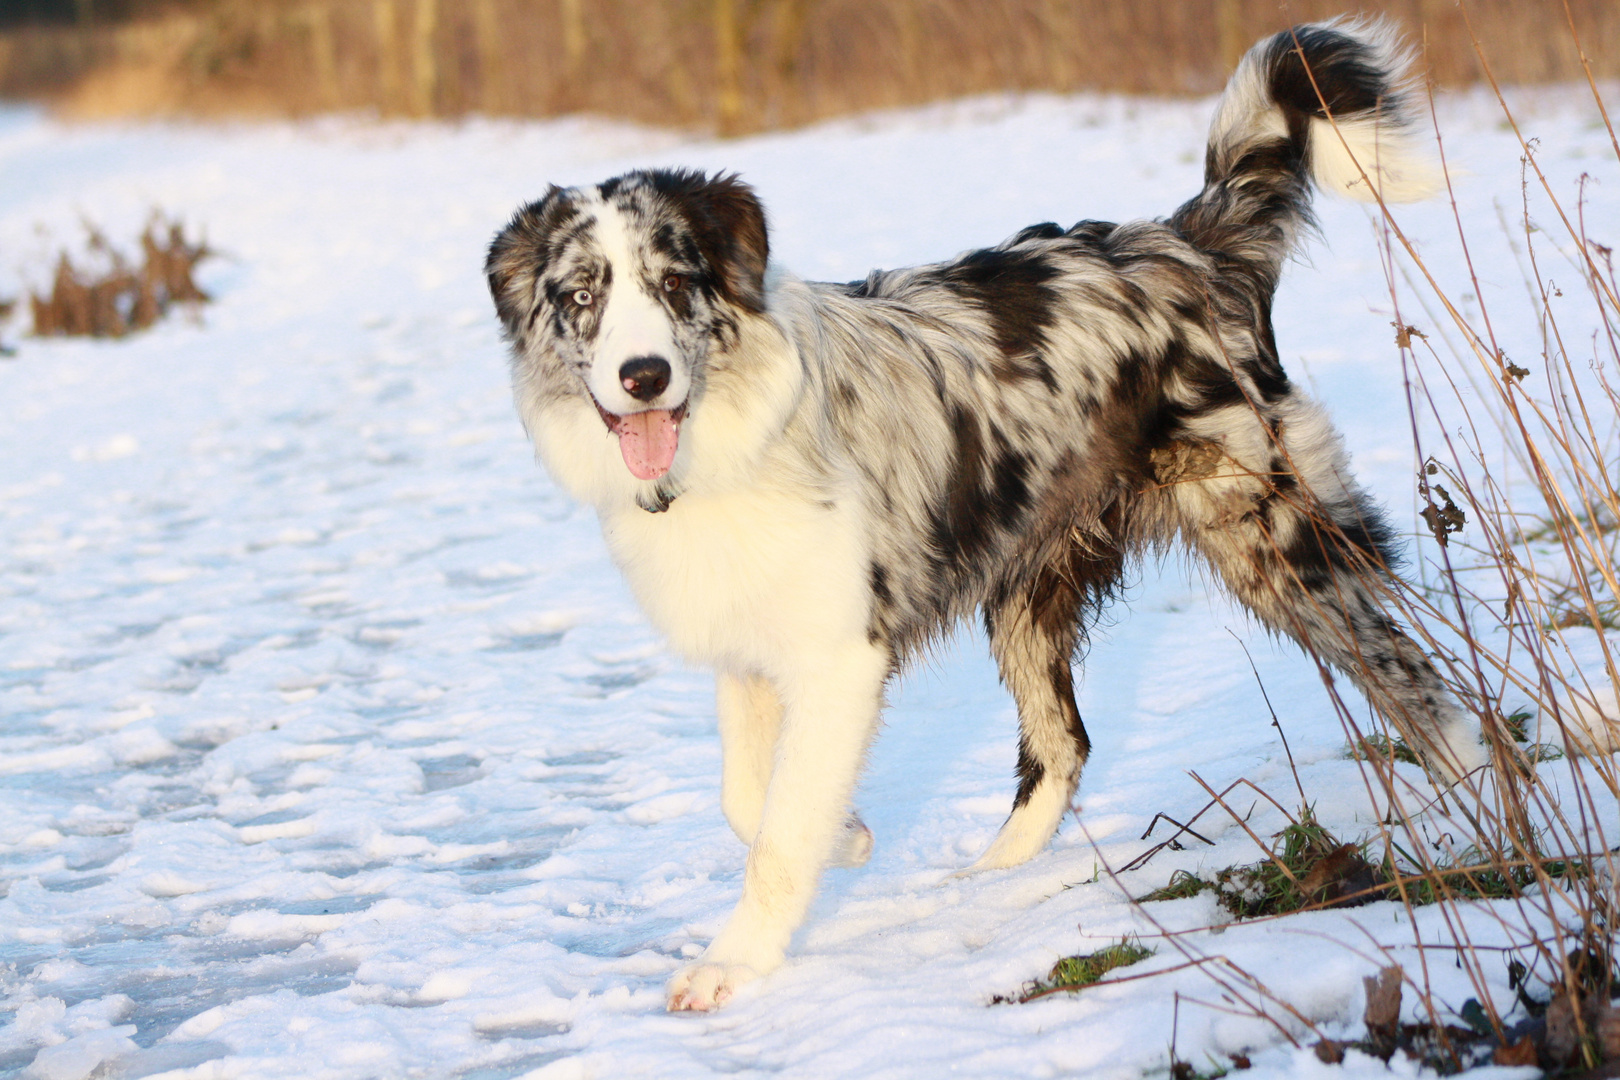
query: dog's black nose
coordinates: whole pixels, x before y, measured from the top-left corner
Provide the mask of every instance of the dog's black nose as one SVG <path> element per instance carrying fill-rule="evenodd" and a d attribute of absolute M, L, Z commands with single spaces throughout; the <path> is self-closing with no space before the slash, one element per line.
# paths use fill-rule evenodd
<path fill-rule="evenodd" d="M 669 385 L 672 369 L 666 360 L 653 356 L 644 356 L 631 359 L 622 365 L 619 373 L 621 384 L 629 395 L 639 401 L 650 401 L 662 394 Z"/>

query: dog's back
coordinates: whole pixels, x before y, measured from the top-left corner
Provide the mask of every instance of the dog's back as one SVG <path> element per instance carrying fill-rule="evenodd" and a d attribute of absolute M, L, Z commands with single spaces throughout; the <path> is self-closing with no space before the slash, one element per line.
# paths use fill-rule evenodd
<path fill-rule="evenodd" d="M 1078 585 L 1082 602 L 1103 598 L 1133 548 L 1168 541 L 1187 521 L 1164 482 L 1187 456 L 1209 458 L 1211 445 L 1231 443 L 1249 471 L 1269 475 L 1275 450 L 1260 428 L 1277 426 L 1277 408 L 1315 413 L 1294 393 L 1278 358 L 1270 320 L 1271 301 L 1283 261 L 1312 222 L 1311 186 L 1362 198 L 1404 199 L 1427 193 L 1429 170 L 1411 147 L 1411 118 L 1398 55 L 1380 28 L 1331 23 L 1286 31 L 1250 50 L 1222 98 L 1209 138 L 1204 189 L 1166 221 L 1031 226 L 1004 243 L 942 264 L 873 273 L 862 282 L 783 289 L 776 310 L 808 354 L 826 417 L 819 454 L 857 462 L 874 515 L 873 631 L 903 657 L 955 620 L 988 609 L 1053 573 Z M 1382 561 L 1376 513 L 1356 498 L 1344 521 L 1369 555 Z M 1071 542 L 1075 531 L 1091 538 L 1082 556 Z"/>

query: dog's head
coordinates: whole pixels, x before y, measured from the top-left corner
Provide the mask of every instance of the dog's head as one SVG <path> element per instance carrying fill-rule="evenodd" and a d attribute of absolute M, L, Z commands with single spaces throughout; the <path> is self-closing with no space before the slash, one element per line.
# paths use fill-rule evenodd
<path fill-rule="evenodd" d="M 625 470 L 639 481 L 658 481 L 674 468 L 688 412 L 700 406 L 714 355 L 737 350 L 744 320 L 764 313 L 768 246 L 764 213 L 752 190 L 733 176 L 658 170 L 632 172 L 589 188 L 551 188 L 543 198 L 521 209 L 491 245 L 485 267 L 496 308 L 513 348 L 521 404 L 526 388 L 536 411 L 551 413 L 571 403 L 595 410 L 598 442 L 605 433 L 616 439 Z"/>

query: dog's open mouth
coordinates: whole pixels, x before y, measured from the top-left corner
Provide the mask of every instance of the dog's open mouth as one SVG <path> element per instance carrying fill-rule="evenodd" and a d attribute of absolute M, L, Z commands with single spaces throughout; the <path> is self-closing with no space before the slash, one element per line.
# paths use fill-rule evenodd
<path fill-rule="evenodd" d="M 685 416 L 687 407 L 685 402 L 674 409 L 657 409 L 621 416 L 607 412 L 592 396 L 592 400 L 608 429 L 618 436 L 621 453 L 629 471 L 640 480 L 655 480 L 669 472 L 678 448 L 680 425 Z"/>

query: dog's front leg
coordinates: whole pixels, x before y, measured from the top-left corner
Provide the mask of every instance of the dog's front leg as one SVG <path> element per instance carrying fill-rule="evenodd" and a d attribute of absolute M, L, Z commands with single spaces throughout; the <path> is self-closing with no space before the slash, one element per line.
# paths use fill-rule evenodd
<path fill-rule="evenodd" d="M 758 831 L 774 762 L 777 741 L 781 727 L 782 705 L 774 686 L 760 675 L 738 676 L 723 672 L 717 675 L 716 706 L 723 753 L 721 802 L 723 811 L 738 838 L 751 847 Z M 842 836 L 830 864 L 850 868 L 863 866 L 872 852 L 873 836 L 858 814 L 851 812 L 845 819 Z"/>
<path fill-rule="evenodd" d="M 739 839 L 751 846 L 757 834 L 764 807 L 782 719 L 782 703 L 773 685 L 758 675 L 739 676 L 720 671 L 716 681 L 716 710 L 722 746 L 722 810 Z"/>
<path fill-rule="evenodd" d="M 774 680 L 784 706 L 773 766 L 758 827 L 747 859 L 742 896 L 729 920 L 698 961 L 677 973 L 667 986 L 670 1011 L 708 1011 L 725 1002 L 739 986 L 778 967 L 811 902 L 821 871 L 844 844 L 850 797 L 875 725 L 890 661 L 885 651 L 862 640 L 827 652 Z"/>

